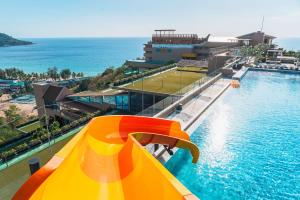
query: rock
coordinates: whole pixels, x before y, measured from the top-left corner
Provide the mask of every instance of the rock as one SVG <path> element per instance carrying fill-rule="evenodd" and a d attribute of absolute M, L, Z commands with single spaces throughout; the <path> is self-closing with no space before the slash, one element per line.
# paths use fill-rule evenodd
<path fill-rule="evenodd" d="M 10 36 L 3 33 L 0 33 L 0 47 L 16 46 L 25 45 L 29 45 L 33 44 L 32 42 L 24 41 L 16 39 Z"/>

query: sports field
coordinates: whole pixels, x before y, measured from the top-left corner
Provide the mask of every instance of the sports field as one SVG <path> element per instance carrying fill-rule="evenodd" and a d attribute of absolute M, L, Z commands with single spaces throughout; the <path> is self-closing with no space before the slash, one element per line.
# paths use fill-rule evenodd
<path fill-rule="evenodd" d="M 35 122 L 20 128 L 18 129 L 20 130 L 27 133 L 30 132 L 34 131 L 41 127 L 40 121 L 37 121 Z"/>
<path fill-rule="evenodd" d="M 174 69 L 165 72 L 141 79 L 125 86 L 124 88 L 126 89 L 133 90 L 142 90 L 147 92 L 163 94 L 173 94 L 177 93 L 182 89 L 190 85 L 200 79 L 206 76 L 206 74 L 202 73 L 189 72 L 185 71 L 178 71 Z"/>

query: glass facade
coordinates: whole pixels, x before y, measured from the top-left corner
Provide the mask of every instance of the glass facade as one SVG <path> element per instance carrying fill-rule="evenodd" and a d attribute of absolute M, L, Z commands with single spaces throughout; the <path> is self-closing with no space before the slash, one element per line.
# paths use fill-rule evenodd
<path fill-rule="evenodd" d="M 77 101 L 83 103 L 98 103 L 102 104 L 103 102 L 103 98 L 102 96 L 98 97 L 92 97 L 89 96 L 85 97 L 71 97 L 69 98 L 75 101 Z"/>
<path fill-rule="evenodd" d="M 93 97 L 95 96 L 79 97 L 70 97 L 70 99 L 83 103 L 97 103 L 101 104 L 105 103 L 113 105 L 115 105 L 117 109 L 123 110 L 127 110 L 129 109 L 128 102 L 128 95 L 119 95 L 117 96 L 101 96 Z"/>

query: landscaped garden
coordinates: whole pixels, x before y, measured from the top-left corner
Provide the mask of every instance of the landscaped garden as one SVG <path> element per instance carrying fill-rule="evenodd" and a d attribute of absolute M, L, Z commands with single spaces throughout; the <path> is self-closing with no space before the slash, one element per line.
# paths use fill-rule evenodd
<path fill-rule="evenodd" d="M 17 129 L 23 132 L 28 133 L 36 130 L 42 127 L 42 126 L 40 121 L 36 121 L 34 122 L 29 124 L 21 127 Z"/>
<path fill-rule="evenodd" d="M 37 123 L 33 123 L 34 125 L 30 126 L 31 129 L 38 128 L 32 132 L 26 134 L 21 132 L 17 130 L 9 129 L 12 131 L 16 131 L 15 134 L 10 134 L 10 137 L 5 139 L 1 141 L 0 146 L 0 162 L 4 163 L 40 145 L 67 133 L 71 130 L 83 125 L 93 118 L 93 117 L 100 116 L 110 111 L 110 109 L 103 111 L 99 111 L 92 113 L 90 113 L 83 117 L 68 124 L 61 127 L 59 123 L 56 121 L 51 122 L 49 126 L 49 132 L 45 127 L 41 126 L 41 122 L 39 129 Z M 0 130 L 4 130 L 2 127 Z"/>

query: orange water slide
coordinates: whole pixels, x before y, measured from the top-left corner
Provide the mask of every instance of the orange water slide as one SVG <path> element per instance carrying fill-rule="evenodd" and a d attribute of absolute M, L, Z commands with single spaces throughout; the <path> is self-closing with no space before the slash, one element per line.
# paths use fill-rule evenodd
<path fill-rule="evenodd" d="M 190 142 L 189 137 L 181 128 L 179 123 L 174 121 L 154 118 L 131 116 L 104 116 L 93 119 L 44 166 L 29 178 L 14 196 L 13 199 L 45 199 L 49 200 L 68 199 L 128 200 L 154 200 L 158 199 L 175 200 L 193 200 L 197 198 L 187 189 L 155 158 L 143 147 L 150 143 L 167 145 L 171 147 L 175 147 L 184 148 L 190 151 L 193 157 L 193 163 L 197 162 L 199 155 L 199 151 L 196 145 Z"/>

